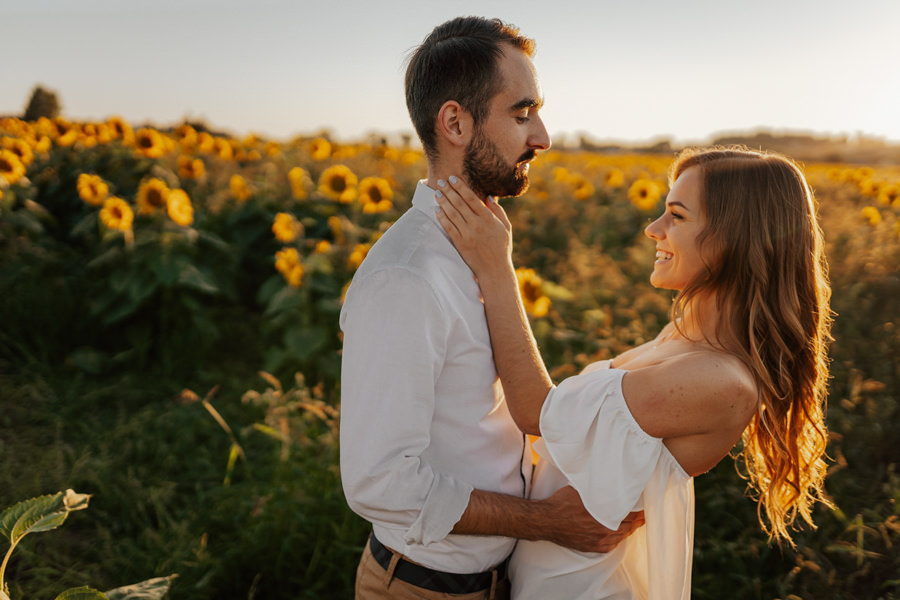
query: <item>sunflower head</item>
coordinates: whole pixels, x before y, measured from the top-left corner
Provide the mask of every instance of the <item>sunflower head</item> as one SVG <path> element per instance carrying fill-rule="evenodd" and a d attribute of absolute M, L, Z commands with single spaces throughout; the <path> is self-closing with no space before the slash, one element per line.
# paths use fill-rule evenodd
<path fill-rule="evenodd" d="M 156 178 L 151 178 L 142 182 L 139 187 L 137 194 L 138 214 L 151 214 L 167 205 L 168 198 L 170 190 L 163 180 Z"/>
<path fill-rule="evenodd" d="M 245 179 L 240 174 L 234 173 L 229 180 L 229 186 L 232 196 L 240 202 L 244 202 L 251 197 L 252 193 Z"/>
<path fill-rule="evenodd" d="M 638 208 L 643 211 L 650 211 L 654 209 L 661 195 L 660 187 L 654 181 L 644 178 L 636 180 L 629 188 L 628 195 L 631 202 Z"/>
<path fill-rule="evenodd" d="M 80 197 L 84 202 L 92 206 L 99 206 L 103 204 L 108 195 L 108 185 L 99 176 L 85 173 L 79 175 L 76 186 Z"/>
<path fill-rule="evenodd" d="M 327 139 L 320 137 L 312 140 L 309 144 L 308 148 L 311 158 L 316 161 L 320 161 L 328 159 L 332 153 L 332 145 Z"/>
<path fill-rule="evenodd" d="M 308 172 L 303 168 L 295 166 L 288 172 L 288 176 L 293 197 L 298 200 L 302 200 L 308 197 L 307 189 L 310 184 L 310 177 Z"/>
<path fill-rule="evenodd" d="M 8 150 L 12 152 L 18 156 L 23 165 L 27 168 L 33 161 L 34 156 L 32 146 L 24 139 L 9 137 L 3 137 L 0 141 L 0 148 Z"/>
<path fill-rule="evenodd" d="M 295 241 L 299 236 L 303 234 L 303 226 L 292 214 L 283 212 L 277 214 L 273 222 L 272 230 L 277 240 L 283 243 L 289 243 Z"/>
<path fill-rule="evenodd" d="M 319 191 L 326 196 L 336 201 L 343 203 L 348 203 L 353 202 L 356 198 L 357 177 L 346 165 L 338 164 L 325 169 L 322 173 L 319 179 Z"/>
<path fill-rule="evenodd" d="M 10 150 L 4 149 L 0 149 L 0 178 L 4 179 L 6 183 L 12 185 L 19 181 L 25 174 L 26 168 L 20 159 L 18 155 Z"/>
<path fill-rule="evenodd" d="M 868 221 L 871 226 L 875 226 L 879 225 L 882 221 L 882 217 L 880 213 L 876 207 L 872 206 L 865 206 L 861 211 L 861 217 Z"/>
<path fill-rule="evenodd" d="M 186 155 L 178 156 L 177 165 L 180 177 L 188 179 L 195 179 L 202 178 L 205 174 L 205 164 L 201 158 L 194 158 Z"/>
<path fill-rule="evenodd" d="M 299 253 L 296 248 L 286 248 L 277 252 L 275 258 L 275 267 L 284 277 L 290 286 L 295 287 L 299 287 L 302 281 L 302 277 L 304 272 Z"/>
<path fill-rule="evenodd" d="M 518 281 L 520 294 L 522 298 L 524 307 L 529 316 L 540 318 L 544 316 L 548 313 L 551 303 L 549 298 L 544 294 L 543 290 L 542 279 L 537 275 L 533 269 L 521 268 L 516 269 L 516 276 Z"/>
<path fill-rule="evenodd" d="M 158 158 L 164 155 L 166 151 L 166 145 L 162 134 L 154 128 L 140 128 L 135 135 L 135 146 L 137 150 L 147 158 Z"/>
<path fill-rule="evenodd" d="M 605 179 L 605 183 L 606 187 L 613 188 L 618 188 L 624 185 L 625 179 L 624 174 L 619 168 L 614 168 L 606 173 Z"/>
<path fill-rule="evenodd" d="M 106 199 L 100 212 L 100 219 L 104 226 L 109 229 L 113 229 L 124 232 L 132 230 L 134 214 L 127 202 L 115 196 L 111 196 Z"/>
<path fill-rule="evenodd" d="M 363 207 L 364 213 L 379 213 L 387 211 L 392 208 L 392 204 L 393 192 L 389 182 L 385 179 L 380 177 L 366 177 L 361 182 L 359 186 L 359 200 Z"/>
<path fill-rule="evenodd" d="M 194 210 L 190 198 L 184 190 L 178 189 L 170 190 L 166 205 L 169 218 L 177 224 L 183 226 L 189 226 L 193 223 L 194 217 Z"/>

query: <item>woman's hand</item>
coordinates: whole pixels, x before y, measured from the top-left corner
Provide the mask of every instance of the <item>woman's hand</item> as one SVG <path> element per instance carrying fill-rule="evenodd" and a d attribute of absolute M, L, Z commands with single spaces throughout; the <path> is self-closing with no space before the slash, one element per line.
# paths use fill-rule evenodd
<path fill-rule="evenodd" d="M 437 214 L 438 219 L 461 256 L 479 278 L 490 276 L 493 270 L 509 268 L 512 263 L 511 257 L 512 243 L 511 225 L 504 210 L 490 197 L 484 202 L 460 179 L 451 175 L 447 182 L 439 181 L 439 190 L 434 193 L 440 209 Z"/>

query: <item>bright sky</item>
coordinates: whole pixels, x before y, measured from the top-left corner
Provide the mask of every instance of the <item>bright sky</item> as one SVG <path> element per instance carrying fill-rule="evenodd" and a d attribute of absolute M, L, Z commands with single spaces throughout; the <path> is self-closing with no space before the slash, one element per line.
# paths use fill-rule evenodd
<path fill-rule="evenodd" d="M 437 24 L 465 13 L 501 18 L 537 40 L 536 64 L 546 100 L 542 118 L 558 143 L 583 133 L 598 141 L 648 141 L 667 136 L 677 142 L 701 141 L 717 133 L 760 129 L 828 135 L 865 135 L 900 142 L 900 1 L 896 0 L 642 0 L 553 0 L 457 0 L 450 2 L 403 0 L 0 0 L 6 58 L 0 88 L 0 114 L 21 115 L 35 84 L 57 91 L 67 119 L 96 120 L 119 114 L 132 123 L 176 124 L 185 118 L 205 120 L 209 125 L 240 135 L 252 132 L 282 140 L 328 128 L 337 139 L 351 142 L 374 130 L 389 135 L 412 130 L 403 98 L 404 58 Z"/>

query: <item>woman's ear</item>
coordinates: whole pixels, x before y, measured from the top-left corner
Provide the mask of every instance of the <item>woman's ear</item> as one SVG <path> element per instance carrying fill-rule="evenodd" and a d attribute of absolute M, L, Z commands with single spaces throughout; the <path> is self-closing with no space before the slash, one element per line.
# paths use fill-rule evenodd
<path fill-rule="evenodd" d="M 442 105 L 438 114 L 436 126 L 436 130 L 438 137 L 444 139 L 449 145 L 467 147 L 472 130 L 472 120 L 471 116 L 457 101 L 449 100 Z"/>

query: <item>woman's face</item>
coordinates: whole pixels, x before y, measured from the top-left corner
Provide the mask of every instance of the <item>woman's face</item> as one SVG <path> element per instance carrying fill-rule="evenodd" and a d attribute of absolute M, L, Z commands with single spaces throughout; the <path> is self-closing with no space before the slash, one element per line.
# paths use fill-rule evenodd
<path fill-rule="evenodd" d="M 705 268 L 697 242 L 699 234 L 705 229 L 706 217 L 701 207 L 702 171 L 696 165 L 685 170 L 674 183 L 666 199 L 665 213 L 644 229 L 645 234 L 656 242 L 656 258 L 650 280 L 654 287 L 665 289 L 680 290 L 703 273 Z"/>

